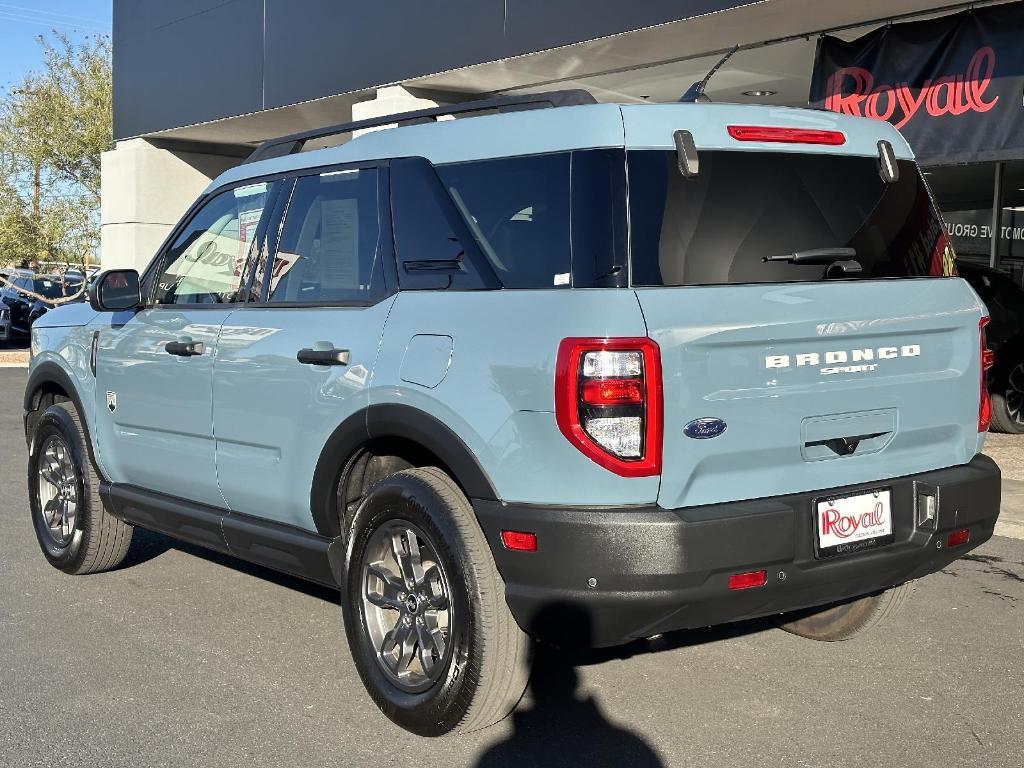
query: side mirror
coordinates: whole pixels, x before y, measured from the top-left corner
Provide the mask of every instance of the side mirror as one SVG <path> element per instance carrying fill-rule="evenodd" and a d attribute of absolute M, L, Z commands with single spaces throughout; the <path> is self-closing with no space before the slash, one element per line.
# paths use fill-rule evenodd
<path fill-rule="evenodd" d="M 142 304 L 140 277 L 136 270 L 126 269 L 106 271 L 97 276 L 89 290 L 89 302 L 91 307 L 98 312 L 112 312 L 128 310 L 139 308 Z"/>

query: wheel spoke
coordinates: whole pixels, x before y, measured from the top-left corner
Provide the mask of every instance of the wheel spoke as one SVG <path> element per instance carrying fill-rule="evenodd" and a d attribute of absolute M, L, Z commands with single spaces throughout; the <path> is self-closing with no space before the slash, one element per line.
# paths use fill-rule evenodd
<path fill-rule="evenodd" d="M 435 617 L 425 614 L 416 623 L 416 632 L 418 641 L 419 659 L 425 673 L 430 674 L 433 666 L 443 660 L 446 648 L 445 638 L 439 628 Z"/>
<path fill-rule="evenodd" d="M 400 676 L 407 671 L 414 654 L 416 643 L 416 639 L 414 635 L 412 624 L 403 617 L 384 637 L 381 649 L 381 655 L 385 662 L 396 675 Z M 393 654 L 397 649 L 397 655 Z"/>
<path fill-rule="evenodd" d="M 62 479 L 59 474 L 59 468 L 56 461 L 48 460 L 45 467 L 41 467 L 39 471 L 40 477 L 53 487 L 60 489 Z"/>
<path fill-rule="evenodd" d="M 384 586 L 384 591 L 380 594 L 397 599 L 399 594 L 404 590 L 404 585 L 400 577 L 394 575 L 381 561 L 370 563 L 367 567 L 369 575 L 373 576 L 380 580 Z"/>
<path fill-rule="evenodd" d="M 422 560 L 422 556 L 417 535 L 409 529 L 406 533 L 406 539 L 408 547 L 409 566 L 414 581 L 417 585 L 422 583 L 424 576 L 424 570 Z"/>
<path fill-rule="evenodd" d="M 43 510 L 44 518 L 48 526 L 53 527 L 57 520 L 58 507 L 60 506 L 60 500 L 57 496 L 44 503 Z"/>
<path fill-rule="evenodd" d="M 411 531 L 395 531 L 391 536 L 391 543 L 392 553 L 400 570 L 405 588 L 411 589 L 422 580 L 422 564 L 420 560 L 418 544 L 415 533 Z"/>
<path fill-rule="evenodd" d="M 1016 365 L 1011 371 L 1008 377 L 1008 381 L 1013 389 L 1020 391 L 1024 391 L 1024 381 L 1021 381 L 1022 375 L 1024 375 L 1024 366 Z"/>
<path fill-rule="evenodd" d="M 425 601 L 428 610 L 439 611 L 449 610 L 449 602 L 447 596 L 443 594 L 439 594 L 437 595 L 430 595 Z"/>

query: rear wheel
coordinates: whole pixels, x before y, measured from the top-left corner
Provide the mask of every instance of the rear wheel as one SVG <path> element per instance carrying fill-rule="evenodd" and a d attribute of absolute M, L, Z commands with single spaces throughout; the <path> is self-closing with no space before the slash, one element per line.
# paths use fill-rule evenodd
<path fill-rule="evenodd" d="M 846 602 L 826 607 L 786 614 L 780 618 L 779 627 L 787 632 L 814 640 L 831 642 L 847 640 L 869 630 L 890 619 L 897 614 L 911 597 L 915 589 L 915 582 L 908 582 L 880 593 L 866 596 Z"/>
<path fill-rule="evenodd" d="M 524 692 L 528 676 L 527 639 L 513 619 L 505 601 L 503 583 L 469 503 L 453 480 L 437 467 L 404 470 L 382 479 L 370 490 L 351 523 L 342 582 L 343 612 L 349 645 L 363 683 L 376 704 L 393 722 L 419 735 L 432 736 L 476 730 L 503 719 L 516 705 Z"/>
<path fill-rule="evenodd" d="M 48 407 L 39 418 L 35 428 L 28 464 L 28 484 L 32 519 L 41 550 L 52 566 L 70 574 L 86 574 L 111 569 L 121 563 L 128 551 L 132 536 L 133 527 L 109 514 L 104 507 L 99 494 L 99 477 L 89 457 L 86 441 L 87 437 L 77 410 L 71 402 L 59 402 Z"/>
<path fill-rule="evenodd" d="M 1014 361 L 1007 375 L 1002 380 L 1002 386 L 991 394 L 992 413 L 991 418 L 991 426 L 994 431 L 1013 434 L 1019 434 L 1024 433 L 1024 361 Z"/>

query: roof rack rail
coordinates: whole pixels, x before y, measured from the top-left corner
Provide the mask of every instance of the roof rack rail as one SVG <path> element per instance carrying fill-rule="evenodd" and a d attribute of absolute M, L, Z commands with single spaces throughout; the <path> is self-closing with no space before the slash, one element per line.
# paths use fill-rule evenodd
<path fill-rule="evenodd" d="M 584 89 L 575 89 L 515 96 L 507 96 L 478 100 L 373 118 L 330 126 L 268 140 L 259 145 L 242 164 L 280 157 L 301 152 L 307 142 L 343 133 L 388 125 L 409 125 L 436 121 L 441 116 L 467 115 L 476 112 L 494 111 L 499 113 L 591 104 L 598 103 L 593 95 Z"/>

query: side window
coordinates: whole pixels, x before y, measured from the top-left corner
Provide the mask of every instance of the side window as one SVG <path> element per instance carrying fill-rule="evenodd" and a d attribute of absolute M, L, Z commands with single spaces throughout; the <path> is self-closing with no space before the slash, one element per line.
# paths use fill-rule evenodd
<path fill-rule="evenodd" d="M 271 184 L 258 183 L 225 191 L 214 197 L 199 210 L 164 255 L 157 275 L 155 300 L 157 304 L 217 304 L 235 302 L 258 225 L 267 203 Z"/>
<path fill-rule="evenodd" d="M 570 194 L 570 153 L 555 154 L 480 161 L 441 166 L 436 170 L 452 198 L 467 219 L 502 284 L 508 288 L 534 288 L 571 287 Z"/>
<path fill-rule="evenodd" d="M 378 187 L 378 170 L 370 168 L 341 171 L 299 178 L 292 193 L 270 276 L 270 302 L 375 302 L 386 294 L 383 276 L 383 258 Z"/>
<path fill-rule="evenodd" d="M 469 290 L 496 287 L 493 276 L 488 273 L 473 233 L 469 231 L 466 222 L 445 190 L 431 164 L 422 158 L 406 158 L 391 163 L 391 202 L 395 243 L 403 289 L 446 289 Z"/>

